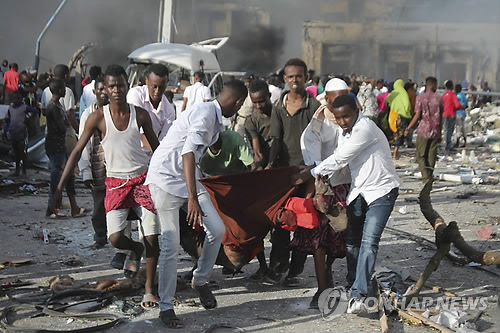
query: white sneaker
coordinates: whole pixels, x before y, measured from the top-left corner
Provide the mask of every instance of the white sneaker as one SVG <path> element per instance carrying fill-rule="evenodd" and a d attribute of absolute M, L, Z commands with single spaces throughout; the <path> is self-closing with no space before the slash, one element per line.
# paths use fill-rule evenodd
<path fill-rule="evenodd" d="M 355 297 L 349 299 L 347 311 L 348 314 L 355 314 L 359 315 L 360 314 L 368 314 L 368 307 L 367 309 L 365 302 L 364 304 L 364 299 Z"/>

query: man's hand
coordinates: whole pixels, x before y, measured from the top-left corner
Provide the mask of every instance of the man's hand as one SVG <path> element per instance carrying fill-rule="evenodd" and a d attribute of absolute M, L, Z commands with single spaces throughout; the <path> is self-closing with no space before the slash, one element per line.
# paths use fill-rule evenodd
<path fill-rule="evenodd" d="M 201 227 L 203 226 L 203 217 L 207 217 L 206 216 L 201 209 L 197 197 L 193 197 L 195 198 L 189 198 L 188 201 L 188 210 L 187 221 L 190 226 L 194 229 L 195 229 L 197 224 Z"/>
<path fill-rule="evenodd" d="M 263 160 L 263 156 L 261 152 L 254 152 L 254 159 L 255 163 L 258 163 L 262 161 Z"/>
<path fill-rule="evenodd" d="M 84 181 L 84 186 L 89 189 L 92 190 L 93 186 L 92 184 L 92 180 L 90 179 Z"/>
<path fill-rule="evenodd" d="M 305 183 L 311 179 L 313 178 L 310 172 L 310 170 L 314 167 L 312 166 L 301 166 L 300 168 L 300 172 L 296 174 L 292 175 L 292 184 L 296 186 Z"/>

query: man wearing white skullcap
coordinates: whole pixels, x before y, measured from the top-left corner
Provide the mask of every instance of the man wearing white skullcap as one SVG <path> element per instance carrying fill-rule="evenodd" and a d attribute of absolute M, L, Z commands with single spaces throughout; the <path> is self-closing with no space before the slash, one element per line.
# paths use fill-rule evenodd
<path fill-rule="evenodd" d="M 338 136 L 342 134 L 342 129 L 337 125 L 334 115 L 329 109 L 336 97 L 350 93 L 347 83 L 337 77 L 328 81 L 325 87 L 325 100 L 327 104 L 319 107 L 314 114 L 312 119 L 301 136 L 301 149 L 305 165 L 315 167 L 335 152 L 338 145 Z M 318 289 L 310 304 L 310 308 L 318 308 L 319 297 L 323 291 L 332 286 L 332 265 L 336 252 L 326 248 L 325 244 L 342 249 L 345 241 L 334 233 L 327 220 L 322 220 L 319 227 L 319 231 L 312 233 L 297 227 L 290 247 L 299 246 L 305 249 L 307 243 L 319 245 L 313 254 L 318 285 Z M 350 168 L 346 166 L 330 179 L 330 186 L 329 190 L 338 203 L 345 205 L 346 196 L 351 182 Z M 309 240 L 304 245 L 300 242 L 305 239 Z M 317 187 L 316 192 L 321 193 L 321 189 Z M 341 211 L 339 215 L 343 213 L 345 218 L 345 211 Z"/>
<path fill-rule="evenodd" d="M 301 138 L 301 147 L 305 165 L 318 165 L 323 160 L 333 153 L 337 145 L 336 139 L 337 135 L 337 131 L 342 131 L 336 123 L 332 112 L 329 110 L 328 105 L 331 105 L 337 96 L 348 94 L 349 88 L 345 81 L 337 78 L 333 78 L 328 81 L 325 87 L 325 105 L 323 105 L 316 110 L 311 121 L 304 131 Z"/>

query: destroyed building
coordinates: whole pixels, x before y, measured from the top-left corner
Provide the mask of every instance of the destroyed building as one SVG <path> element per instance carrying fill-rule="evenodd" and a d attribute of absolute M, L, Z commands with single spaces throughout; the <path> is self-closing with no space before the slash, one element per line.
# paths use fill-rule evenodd
<path fill-rule="evenodd" d="M 486 80 L 494 88 L 500 87 L 500 36 L 496 33 L 500 28 L 500 3 L 496 1 L 417 1 L 395 0 L 339 0 L 334 2 L 322 0 L 319 20 L 304 22 L 303 41 L 304 60 L 319 73 L 356 73 L 378 78 L 382 77 L 388 80 L 399 78 L 410 78 L 418 82 L 423 81 L 428 75 L 436 76 L 440 82 L 450 78 L 456 82 L 466 79 L 473 84 Z"/>

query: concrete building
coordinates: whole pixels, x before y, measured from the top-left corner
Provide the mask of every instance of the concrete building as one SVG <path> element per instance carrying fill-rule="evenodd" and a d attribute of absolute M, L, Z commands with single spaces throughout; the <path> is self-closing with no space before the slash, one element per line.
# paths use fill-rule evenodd
<path fill-rule="evenodd" d="M 430 75 L 436 76 L 442 85 L 443 81 L 451 78 L 455 82 L 466 79 L 473 84 L 486 80 L 493 87 L 500 87 L 500 35 L 494 32 L 500 31 L 500 5 L 494 5 L 495 12 L 462 16 L 471 5 L 464 1 L 453 1 L 453 7 L 441 8 L 433 2 L 426 9 L 418 2 L 410 2 L 402 0 L 375 0 L 371 1 L 353 0 L 341 0 L 332 5 L 325 1 L 322 5 L 322 21 L 305 22 L 303 40 L 304 59 L 310 67 L 321 73 L 353 73 L 390 80 L 397 78 L 412 79 L 420 82 Z M 430 21 L 442 21 L 438 24 L 430 23 Z M 459 17 L 465 18 L 459 24 Z M 476 3 L 475 10 L 481 9 Z"/>

